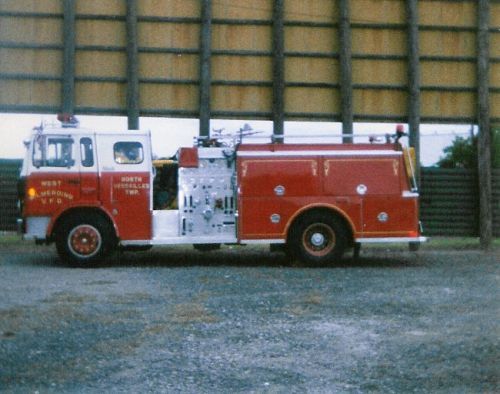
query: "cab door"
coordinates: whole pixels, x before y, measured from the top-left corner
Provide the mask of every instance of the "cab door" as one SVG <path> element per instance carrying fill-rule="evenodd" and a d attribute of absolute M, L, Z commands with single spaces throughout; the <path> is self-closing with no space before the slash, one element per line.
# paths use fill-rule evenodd
<path fill-rule="evenodd" d="M 151 240 L 152 228 L 152 214 L 151 179 L 152 167 L 150 143 L 148 134 L 131 134 L 108 134 L 96 136 L 96 141 L 98 157 L 99 185 L 100 198 L 103 205 L 113 217 L 118 229 L 119 239 L 124 240 Z"/>
<path fill-rule="evenodd" d="M 77 143 L 79 147 L 80 164 L 80 189 L 81 201 L 95 202 L 99 202 L 99 186 L 97 164 L 97 158 L 95 150 L 95 139 L 93 135 L 84 135 L 78 137 Z"/>
<path fill-rule="evenodd" d="M 30 174 L 27 178 L 26 190 L 30 190 L 26 207 L 26 216 L 50 216 L 71 206 L 80 199 L 80 177 L 77 151 L 74 138 L 70 135 L 42 134 L 35 137 L 32 145 Z"/>

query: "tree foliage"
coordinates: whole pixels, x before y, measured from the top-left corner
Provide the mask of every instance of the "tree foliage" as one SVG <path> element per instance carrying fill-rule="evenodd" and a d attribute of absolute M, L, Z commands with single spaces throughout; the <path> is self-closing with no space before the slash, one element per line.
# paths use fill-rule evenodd
<path fill-rule="evenodd" d="M 443 149 L 444 156 L 441 157 L 437 164 L 440 168 L 463 168 L 476 169 L 478 163 L 477 136 L 465 138 L 463 137 L 456 137 L 450 146 Z M 491 154 L 492 156 L 492 168 L 500 168 L 500 128 L 492 130 L 491 140 L 492 149 Z"/>

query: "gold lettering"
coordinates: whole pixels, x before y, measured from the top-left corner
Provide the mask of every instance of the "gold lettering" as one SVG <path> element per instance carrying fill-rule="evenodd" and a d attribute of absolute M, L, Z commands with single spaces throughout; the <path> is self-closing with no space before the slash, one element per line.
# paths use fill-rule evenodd
<path fill-rule="evenodd" d="M 394 176 L 398 176 L 399 164 L 400 163 L 396 160 L 394 160 L 393 163 L 393 168 Z"/>
<path fill-rule="evenodd" d="M 133 183 L 130 182 L 126 183 L 118 183 L 114 184 L 114 188 L 117 189 L 122 189 L 127 190 L 134 189 L 149 189 L 150 187 L 149 183 Z"/>
<path fill-rule="evenodd" d="M 62 181 L 60 180 L 41 180 L 41 186 L 46 187 L 60 187 L 62 183 Z"/>
<path fill-rule="evenodd" d="M 61 199 L 64 198 L 69 200 L 73 200 L 74 198 L 73 194 L 60 190 L 45 190 L 41 192 L 40 191 L 39 197 L 45 200 L 46 201 L 41 203 L 46 203 L 47 200 L 46 197 L 57 197 Z"/>
<path fill-rule="evenodd" d="M 317 176 L 317 163 L 318 162 L 314 161 L 310 164 L 312 164 L 312 172 L 313 176 Z"/>
<path fill-rule="evenodd" d="M 136 176 L 125 176 L 121 177 L 121 182 L 127 183 L 128 182 L 142 182 L 142 177 Z"/>

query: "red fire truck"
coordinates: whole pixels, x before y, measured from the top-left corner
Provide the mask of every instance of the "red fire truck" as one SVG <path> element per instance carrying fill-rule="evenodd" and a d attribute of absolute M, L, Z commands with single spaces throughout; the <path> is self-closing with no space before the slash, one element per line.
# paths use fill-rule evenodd
<path fill-rule="evenodd" d="M 273 141 L 269 143 L 225 143 L 218 140 L 199 140 L 195 146 L 180 149 L 174 159 L 153 161 L 150 132 L 99 132 L 63 126 L 53 128 L 36 128 L 27 144 L 27 151 L 21 172 L 20 193 L 22 216 L 20 223 L 25 238 L 34 239 L 39 243 L 55 243 L 59 256 L 64 262 L 76 266 L 91 266 L 102 260 L 118 248 L 145 249 L 155 245 L 194 244 L 199 250 L 208 250 L 224 244 L 269 244 L 281 247 L 293 257 L 309 264 L 321 265 L 340 259 L 347 247 L 358 251 L 361 244 L 372 242 L 406 242 L 415 245 L 423 241 L 418 216 L 418 194 L 414 180 L 411 150 L 402 148 L 398 141 L 389 140 L 384 143 L 344 144 L 292 144 Z"/>

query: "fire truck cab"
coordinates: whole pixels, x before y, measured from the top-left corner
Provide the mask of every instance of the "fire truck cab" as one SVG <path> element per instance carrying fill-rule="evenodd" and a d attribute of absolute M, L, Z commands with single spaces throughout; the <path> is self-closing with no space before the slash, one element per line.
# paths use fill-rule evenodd
<path fill-rule="evenodd" d="M 239 244 L 262 243 L 283 245 L 292 256 L 306 263 L 321 265 L 340 259 L 345 249 L 368 242 L 423 242 L 418 217 L 418 195 L 413 179 L 411 152 L 396 142 L 377 144 L 286 144 L 282 143 L 221 145 L 217 143 L 181 148 L 173 159 L 152 161 L 151 135 L 147 132 L 97 132 L 76 128 L 36 128 L 28 143 L 20 180 L 23 237 L 45 243 L 55 242 L 58 253 L 63 261 L 76 266 L 90 266 L 102 260 L 117 248 L 144 249 L 155 245 L 194 244 L 197 248 L 207 250 L 223 244 Z"/>

